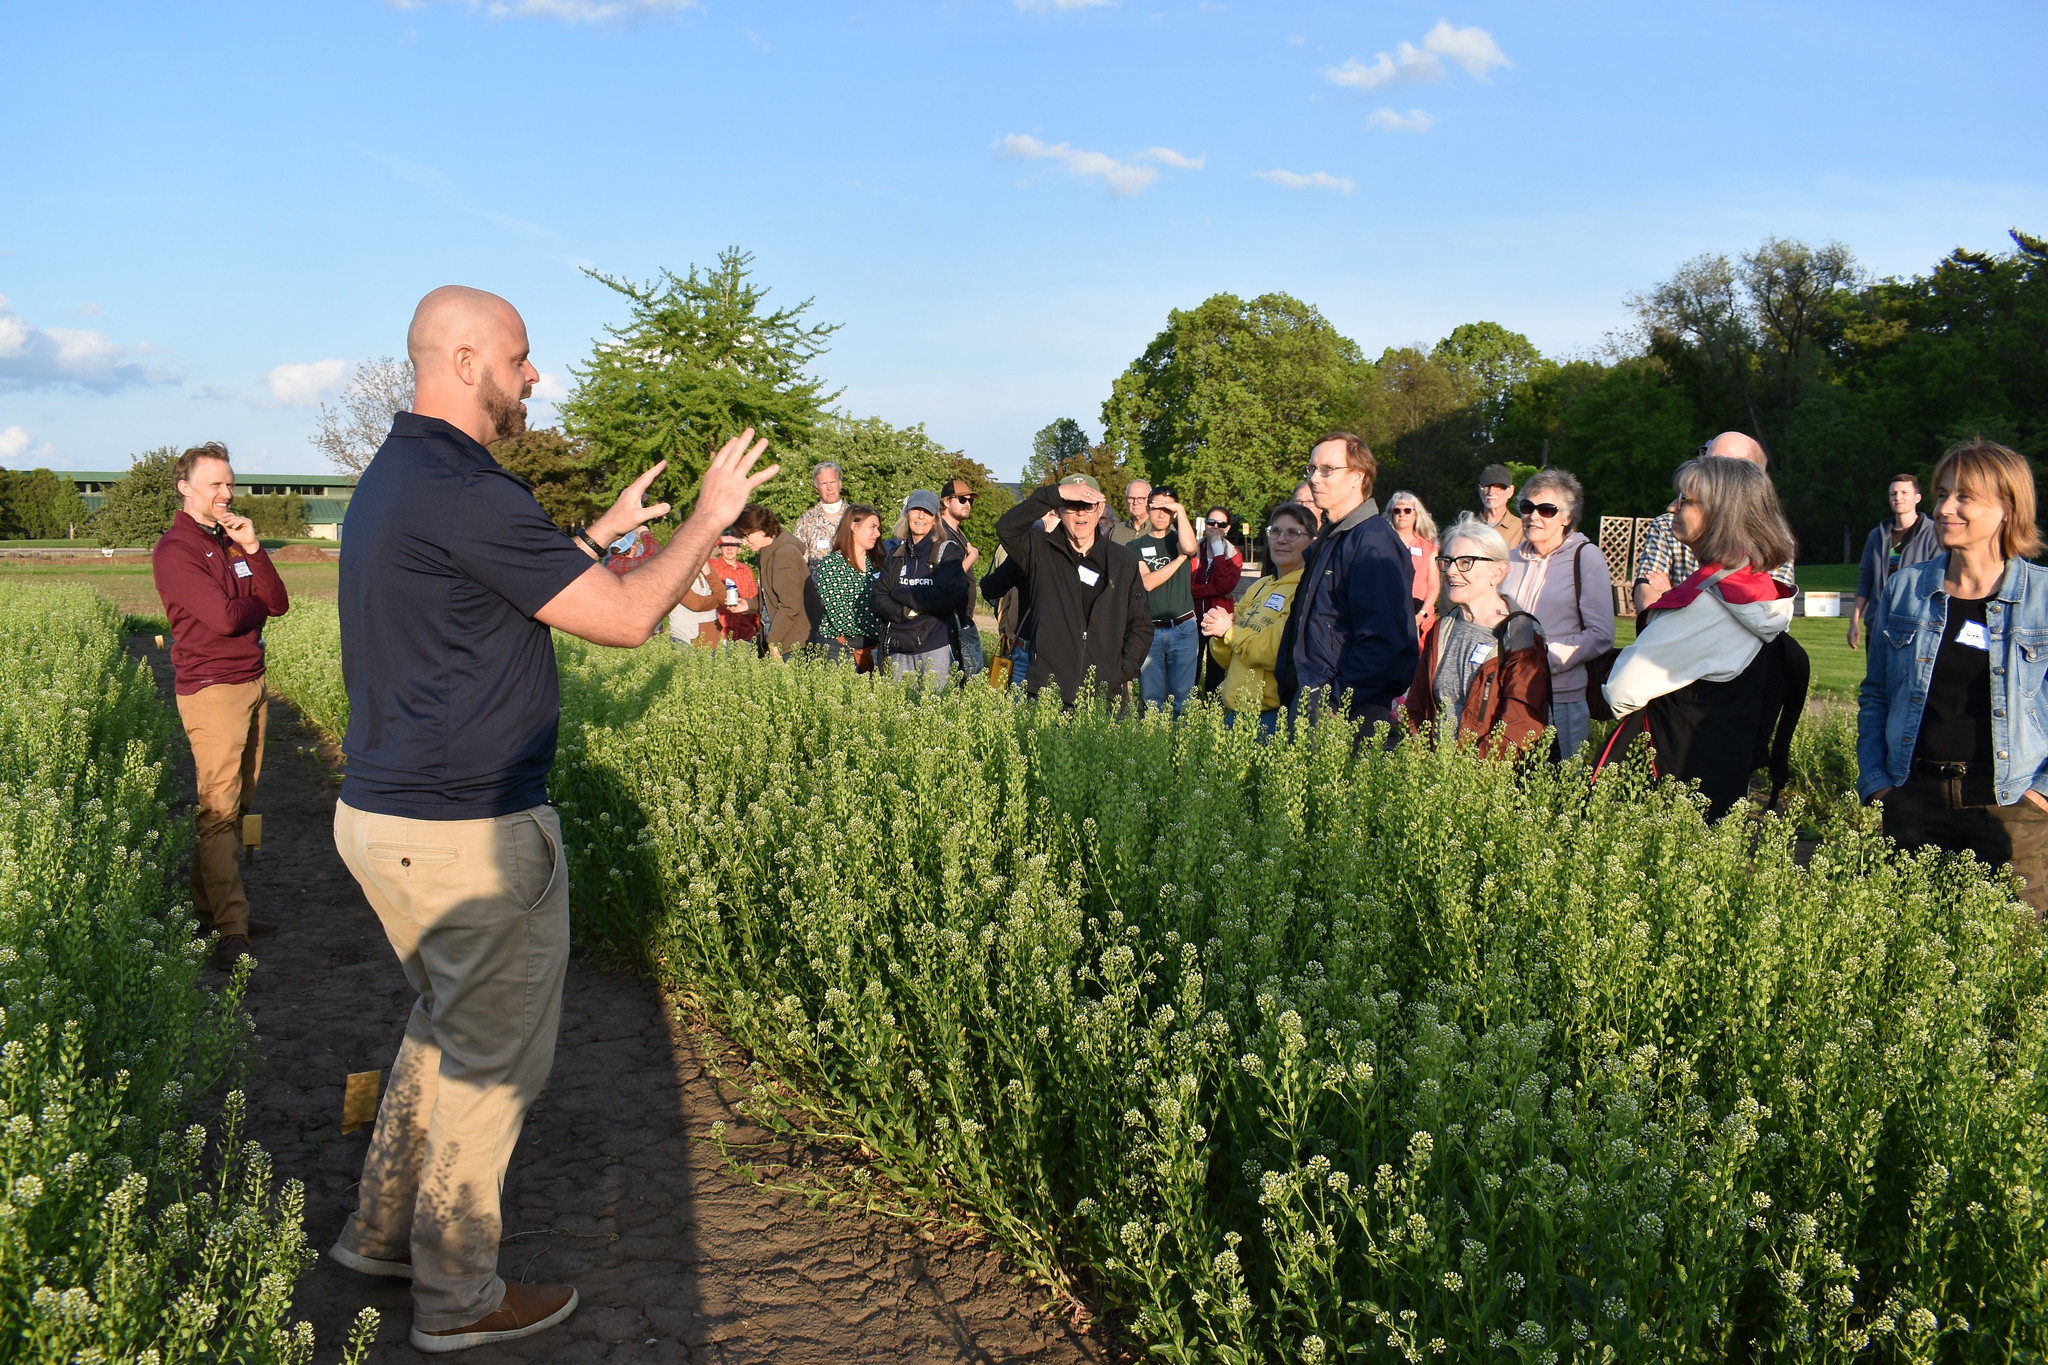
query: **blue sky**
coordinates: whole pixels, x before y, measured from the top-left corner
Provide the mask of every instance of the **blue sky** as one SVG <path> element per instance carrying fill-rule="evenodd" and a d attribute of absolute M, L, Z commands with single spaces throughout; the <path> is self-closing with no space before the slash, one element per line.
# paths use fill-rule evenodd
<path fill-rule="evenodd" d="M 105 469 L 152 445 L 225 439 L 245 470 L 318 471 L 313 408 L 354 360 L 399 352 L 410 307 L 427 288 L 453 281 L 497 290 L 522 308 L 551 393 L 621 309 L 579 266 L 643 278 L 744 246 L 778 301 L 815 297 L 814 319 L 844 324 L 818 368 L 850 412 L 913 423 L 1012 477 L 1037 427 L 1069 415 L 1095 431 L 1110 383 L 1179 307 L 1219 292 L 1287 291 L 1313 303 L 1371 354 L 1487 318 L 1526 333 L 1548 354 L 1589 352 L 1630 319 L 1624 300 L 1700 251 L 1744 251 L 1769 234 L 1846 242 L 1877 275 L 1923 271 L 1954 246 L 2002 250 L 2008 226 L 2048 233 L 2048 189 L 2038 148 L 2048 8 L 2037 4 L 1473 4 L 947 0 L 828 4 L 653 0 L 301 0 L 293 4 L 55 5 L 19 1 L 0 9 L 9 114 L 0 174 L 0 464 Z"/>

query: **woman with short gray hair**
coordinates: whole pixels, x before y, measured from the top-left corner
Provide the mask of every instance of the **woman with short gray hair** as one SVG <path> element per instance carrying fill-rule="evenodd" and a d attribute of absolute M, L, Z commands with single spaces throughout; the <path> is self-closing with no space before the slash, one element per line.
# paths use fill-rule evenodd
<path fill-rule="evenodd" d="M 1566 470 L 1546 468 L 1531 476 L 1524 484 L 1517 510 L 1523 519 L 1525 539 L 1512 549 L 1503 589 L 1542 624 L 1551 672 L 1551 721 L 1557 731 L 1557 759 L 1568 759 L 1582 747 L 1589 735 L 1588 665 L 1611 654 L 1616 633 L 1610 575 L 1604 554 L 1574 527 L 1584 505 L 1583 485 Z"/>
<path fill-rule="evenodd" d="M 1540 738 L 1550 722 L 1551 678 L 1540 622 L 1501 590 L 1511 551 L 1501 531 L 1467 513 L 1444 534 L 1436 564 L 1441 570 L 1449 606 L 1423 641 L 1417 672 L 1406 696 L 1406 718 L 1411 731 L 1430 733 L 1440 724 L 1446 732 L 1476 742 L 1488 756 L 1507 757 Z"/>

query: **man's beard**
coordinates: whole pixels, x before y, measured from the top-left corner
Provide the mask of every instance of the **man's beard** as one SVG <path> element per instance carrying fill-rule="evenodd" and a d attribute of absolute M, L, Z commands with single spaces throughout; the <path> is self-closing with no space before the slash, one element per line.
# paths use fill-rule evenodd
<path fill-rule="evenodd" d="M 527 427 L 527 415 L 523 403 L 498 385 L 493 370 L 486 369 L 479 380 L 479 395 L 484 411 L 496 434 L 493 440 L 502 440 L 525 433 Z"/>

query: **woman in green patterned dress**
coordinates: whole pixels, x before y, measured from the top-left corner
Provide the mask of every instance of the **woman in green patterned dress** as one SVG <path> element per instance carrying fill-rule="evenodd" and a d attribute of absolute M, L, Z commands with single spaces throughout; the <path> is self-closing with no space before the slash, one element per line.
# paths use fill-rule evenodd
<path fill-rule="evenodd" d="M 850 504 L 842 516 L 830 553 L 818 562 L 811 572 L 824 608 L 820 630 L 829 660 L 852 656 L 859 671 L 866 672 L 874 667 L 874 650 L 881 626 L 872 608 L 872 587 L 880 573 L 880 557 L 874 552 L 882 533 L 879 512 L 870 505 Z"/>

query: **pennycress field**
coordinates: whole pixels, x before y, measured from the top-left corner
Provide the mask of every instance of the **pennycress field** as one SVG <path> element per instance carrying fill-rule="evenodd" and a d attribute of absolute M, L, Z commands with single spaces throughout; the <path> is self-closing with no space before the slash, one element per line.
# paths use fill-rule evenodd
<path fill-rule="evenodd" d="M 841 669 L 666 647 L 612 652 L 561 639 L 565 721 L 552 788 L 571 839 L 575 919 L 586 946 L 693 993 L 771 1079 L 762 1101 L 869 1147 L 885 1175 L 969 1215 L 1046 1285 L 1097 1294 L 1163 1360 L 1723 1361 L 2041 1361 L 2047 1336 L 2048 954 L 2010 885 L 1969 864 L 1892 850 L 1845 793 L 1849 729 L 1837 713 L 1802 739 L 1794 816 L 1708 826 L 1689 793 L 1621 771 L 1590 787 L 1583 766 L 1504 765 L 1414 743 L 1355 762 L 1342 726 L 1266 746 L 1199 707 L 1179 726 L 1027 704 L 979 685 L 936 696 Z M 332 607 L 306 603 L 272 628 L 271 680 L 334 731 L 346 722 Z M 1802 824 L 1823 836 L 1807 867 L 1793 857 Z"/>

